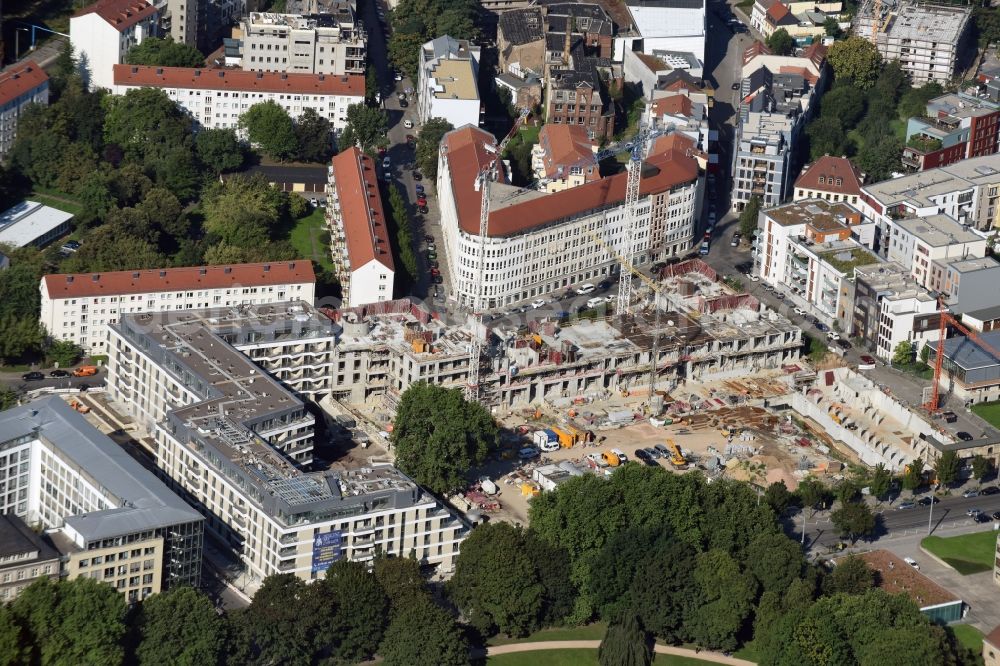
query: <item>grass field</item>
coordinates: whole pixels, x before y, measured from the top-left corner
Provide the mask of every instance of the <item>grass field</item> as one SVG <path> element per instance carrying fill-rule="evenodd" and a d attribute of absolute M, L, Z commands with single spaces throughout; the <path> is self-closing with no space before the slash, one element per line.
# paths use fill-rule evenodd
<path fill-rule="evenodd" d="M 965 624 L 950 625 L 950 628 L 954 633 L 960 644 L 972 650 L 978 655 L 982 649 L 983 633 L 973 626 Z"/>
<path fill-rule="evenodd" d="M 500 636 L 495 636 L 486 643 L 491 646 L 530 642 L 565 640 L 602 640 L 606 629 L 606 623 L 594 623 L 587 626 L 545 629 L 523 638 L 507 638 Z"/>
<path fill-rule="evenodd" d="M 995 427 L 1000 429 L 1000 402 L 992 402 L 988 403 L 979 403 L 972 406 L 972 411 L 977 415 Z"/>
<path fill-rule="evenodd" d="M 585 649 L 567 649 L 565 650 L 549 650 L 500 655 L 488 658 L 486 662 L 488 666 L 598 666 L 597 650 Z M 670 655 L 655 655 L 653 663 L 657 666 L 702 666 L 712 663 L 704 660 Z"/>
<path fill-rule="evenodd" d="M 308 215 L 298 220 L 290 235 L 290 243 L 300 252 L 303 257 L 311 259 L 328 270 L 333 270 L 333 264 L 330 253 L 329 247 L 320 241 L 320 236 L 326 229 L 325 216 L 325 209 L 317 208 Z"/>
<path fill-rule="evenodd" d="M 50 195 L 42 192 L 35 191 L 30 194 L 28 198 L 29 199 L 71 214 L 76 215 L 81 213 L 83 209 L 81 205 L 61 196 Z"/>
<path fill-rule="evenodd" d="M 967 575 L 992 570 L 994 563 L 997 533 L 990 531 L 979 532 L 953 537 L 945 538 L 934 536 L 925 538 L 921 543 L 923 547 L 947 563 L 962 575 Z"/>

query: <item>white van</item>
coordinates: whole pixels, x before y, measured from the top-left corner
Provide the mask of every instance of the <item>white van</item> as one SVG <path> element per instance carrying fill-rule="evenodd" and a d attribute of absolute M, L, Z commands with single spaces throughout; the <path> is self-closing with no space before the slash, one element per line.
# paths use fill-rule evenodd
<path fill-rule="evenodd" d="M 586 306 L 588 308 L 595 308 L 601 305 L 606 303 L 606 299 L 603 297 L 593 297 L 587 301 Z"/>
<path fill-rule="evenodd" d="M 585 283 L 576 289 L 576 293 L 579 295 L 585 295 L 591 293 L 595 291 L 595 286 L 589 283 Z"/>

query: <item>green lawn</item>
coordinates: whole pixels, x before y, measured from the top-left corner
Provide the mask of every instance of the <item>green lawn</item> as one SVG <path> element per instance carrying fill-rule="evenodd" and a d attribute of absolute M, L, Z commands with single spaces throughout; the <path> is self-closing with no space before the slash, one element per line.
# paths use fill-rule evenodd
<path fill-rule="evenodd" d="M 946 538 L 931 536 L 924 539 L 920 544 L 926 549 L 947 563 L 962 575 L 967 575 L 992 570 L 994 563 L 997 533 L 991 530 Z"/>
<path fill-rule="evenodd" d="M 68 196 L 57 195 L 51 195 L 36 191 L 30 194 L 28 198 L 30 200 L 36 201 L 50 207 L 70 213 L 74 215 L 78 215 L 82 212 L 83 208 L 79 203 L 70 202 Z"/>
<path fill-rule="evenodd" d="M 300 252 L 303 257 L 311 259 L 328 270 L 333 270 L 333 265 L 329 248 L 320 241 L 320 236 L 326 229 L 325 216 L 325 209 L 317 208 L 308 215 L 298 220 L 290 235 L 290 243 Z"/>
<path fill-rule="evenodd" d="M 972 411 L 991 425 L 1000 429 L 1000 402 L 992 402 L 990 403 L 979 403 L 972 406 Z"/>
<path fill-rule="evenodd" d="M 523 638 L 508 638 L 500 636 L 495 636 L 486 643 L 491 646 L 530 642 L 564 640 L 602 640 L 606 629 L 606 623 L 594 623 L 586 626 L 544 629 Z"/>
<path fill-rule="evenodd" d="M 598 666 L 597 650 L 587 649 L 567 649 L 565 650 L 548 650 L 500 655 L 488 658 L 486 662 L 488 666 Z M 654 655 L 654 663 L 658 666 L 703 666 L 713 663 L 704 660 L 670 655 Z"/>
<path fill-rule="evenodd" d="M 965 624 L 957 624 L 949 626 L 954 633 L 960 644 L 972 650 L 977 654 L 980 654 L 982 649 L 983 633 L 973 626 Z"/>

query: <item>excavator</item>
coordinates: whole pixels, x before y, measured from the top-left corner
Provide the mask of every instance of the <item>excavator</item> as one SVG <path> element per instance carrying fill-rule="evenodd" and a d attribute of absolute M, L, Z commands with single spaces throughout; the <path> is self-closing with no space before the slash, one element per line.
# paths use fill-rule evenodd
<path fill-rule="evenodd" d="M 683 455 L 679 446 L 671 439 L 667 439 L 666 442 L 667 446 L 671 452 L 671 457 L 670 462 L 673 467 L 678 470 L 686 470 L 688 466 L 687 461 Z"/>

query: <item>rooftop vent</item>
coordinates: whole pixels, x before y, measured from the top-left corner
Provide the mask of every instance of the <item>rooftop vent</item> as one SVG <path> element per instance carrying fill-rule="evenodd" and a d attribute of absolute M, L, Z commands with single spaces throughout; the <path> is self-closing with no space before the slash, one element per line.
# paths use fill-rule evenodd
<path fill-rule="evenodd" d="M 270 264 L 265 264 L 263 268 L 264 272 L 269 272 L 271 268 Z"/>
<path fill-rule="evenodd" d="M 199 274 L 203 276 L 207 274 L 207 268 L 205 267 L 201 267 L 199 270 Z"/>
<path fill-rule="evenodd" d="M 258 79 L 262 79 L 263 77 L 263 72 L 259 71 L 258 71 L 256 75 L 257 80 Z"/>
<path fill-rule="evenodd" d="M 159 272 L 159 276 L 162 278 L 166 277 L 167 273 L 167 271 L 166 270 L 162 270 Z"/>
<path fill-rule="evenodd" d="M 163 74 L 163 68 L 157 68 L 156 73 L 158 76 L 162 76 Z"/>
<path fill-rule="evenodd" d="M 138 68 L 137 66 L 133 66 L 131 69 L 131 73 L 133 74 L 137 74 L 138 72 Z"/>
<path fill-rule="evenodd" d="M 294 270 L 296 265 L 295 262 L 290 262 L 288 265 L 288 266 L 290 270 Z"/>
<path fill-rule="evenodd" d="M 68 284 L 69 283 L 70 284 L 74 282 L 74 276 L 70 275 L 68 275 L 66 280 Z"/>
<path fill-rule="evenodd" d="M 195 78 L 200 77 L 201 73 L 201 70 L 197 69 L 195 69 L 193 74 Z"/>
<path fill-rule="evenodd" d="M 224 78 L 225 74 L 225 71 L 219 71 L 218 74 L 219 78 Z"/>
<path fill-rule="evenodd" d="M 92 281 L 94 282 L 98 282 L 100 278 L 100 274 L 94 273 L 96 274 L 92 274 Z"/>
<path fill-rule="evenodd" d="M 133 279 L 137 279 L 140 277 L 140 273 L 137 271 L 132 273 L 132 277 Z"/>
<path fill-rule="evenodd" d="M 224 270 L 224 274 L 231 274 L 232 268 L 230 267 L 225 267 Z"/>

